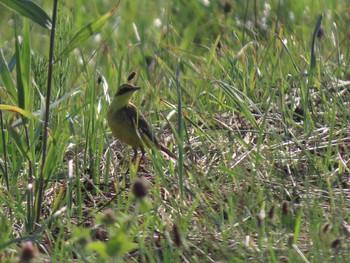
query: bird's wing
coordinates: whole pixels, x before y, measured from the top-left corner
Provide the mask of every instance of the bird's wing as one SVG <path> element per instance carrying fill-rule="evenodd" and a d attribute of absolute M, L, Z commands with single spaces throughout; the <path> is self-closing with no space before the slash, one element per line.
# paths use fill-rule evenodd
<path fill-rule="evenodd" d="M 129 117 L 132 121 L 139 132 L 141 136 L 146 136 L 148 140 L 152 141 L 155 145 L 158 145 L 158 142 L 153 132 L 152 131 L 143 115 L 139 112 L 138 112 L 136 107 L 132 104 L 130 102 L 128 106 L 128 111 L 126 111 Z"/>

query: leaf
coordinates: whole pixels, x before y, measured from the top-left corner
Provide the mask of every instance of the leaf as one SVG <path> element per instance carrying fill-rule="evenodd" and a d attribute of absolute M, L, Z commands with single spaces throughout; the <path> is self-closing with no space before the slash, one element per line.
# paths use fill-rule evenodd
<path fill-rule="evenodd" d="M 25 90 L 23 81 L 22 76 L 21 61 L 21 54 L 20 45 L 17 32 L 15 27 L 15 40 L 16 60 L 16 68 L 17 88 L 17 92 L 18 106 L 23 109 L 26 109 L 25 104 Z"/>
<path fill-rule="evenodd" d="M 0 0 L 0 3 L 18 13 L 23 16 L 28 18 L 47 29 L 51 29 L 52 23 L 50 18 L 47 14 L 43 9 L 33 2 L 28 0 L 24 1 L 16 0 Z"/>
<path fill-rule="evenodd" d="M 137 246 L 136 244 L 129 240 L 128 236 L 124 233 L 119 233 L 114 236 L 112 236 L 108 242 L 106 244 L 106 250 L 107 254 L 111 257 L 121 257 L 125 255 L 128 252 L 136 248 Z"/>
<path fill-rule="evenodd" d="M 14 100 L 15 103 L 17 103 L 16 92 L 17 94 L 13 78 L 12 77 L 10 70 L 4 56 L 2 49 L 0 49 L 0 76 L 4 86 L 6 90 L 10 96 L 12 100 Z"/>
<path fill-rule="evenodd" d="M 49 149 L 47 153 L 45 164 L 43 169 L 43 173 L 45 180 L 49 180 L 50 178 L 54 173 L 53 174 L 54 169 L 58 167 L 61 163 L 61 161 L 64 157 L 64 153 L 66 149 L 68 138 L 68 133 L 64 130 L 68 127 L 61 124 L 57 130 L 52 138 L 51 136 L 49 142 L 48 140 Z"/>
<path fill-rule="evenodd" d="M 223 88 L 224 92 L 229 96 L 232 101 L 236 103 L 238 111 L 247 118 L 254 127 L 255 129 L 259 131 L 260 127 L 255 118 L 251 112 L 249 108 L 249 106 L 255 110 L 255 111 L 260 113 L 260 111 L 253 102 L 246 95 L 236 88 L 226 83 L 221 81 L 217 81 L 219 85 Z"/>
<path fill-rule="evenodd" d="M 24 140 L 24 136 L 19 134 L 15 129 L 10 126 L 8 126 L 7 129 L 10 136 L 13 140 L 19 150 L 22 154 L 22 156 L 28 160 L 32 160 L 32 158 L 29 148 L 28 150 L 28 145 L 26 144 Z"/>
<path fill-rule="evenodd" d="M 248 43 L 239 50 L 235 56 L 232 61 L 232 65 L 235 65 L 237 61 L 241 58 L 247 49 L 251 46 L 255 44 L 255 43 L 256 42 L 252 41 Z"/>
<path fill-rule="evenodd" d="M 293 58 L 293 56 L 290 51 L 288 47 L 285 43 L 280 37 L 281 36 L 276 35 L 277 38 L 279 39 L 281 43 L 284 47 L 289 57 L 290 58 L 293 65 L 295 69 L 298 74 L 300 73 L 300 71 Z"/>
<path fill-rule="evenodd" d="M 64 101 L 65 101 L 71 97 L 76 95 L 79 94 L 79 90 L 84 86 L 84 84 L 75 88 L 71 91 L 67 93 L 66 92 L 63 96 L 52 103 L 50 105 L 50 109 L 52 109 L 56 107 L 61 103 Z M 43 111 L 42 113 L 43 109 L 44 106 L 42 105 L 40 110 L 38 110 L 32 113 L 35 117 L 39 116 L 40 119 L 42 119 Z M 12 127 L 16 127 L 22 123 L 22 121 L 23 120 L 19 119 L 12 123 Z"/>
<path fill-rule="evenodd" d="M 94 34 L 108 21 L 117 10 L 121 1 L 122 0 L 119 0 L 112 9 L 101 17 L 85 26 L 80 31 L 76 33 L 67 46 L 62 52 L 59 56 L 60 57 L 69 53 L 81 44 L 81 43 Z"/>
<path fill-rule="evenodd" d="M 192 33 L 198 31 L 199 18 L 196 19 L 192 19 L 194 20 L 189 24 L 189 26 L 185 28 L 183 34 L 184 34 L 180 47 L 181 49 L 188 50 L 191 45 L 193 44 L 196 34 Z"/>
<path fill-rule="evenodd" d="M 27 19 L 23 19 L 23 35 L 22 44 L 19 43 L 19 38 L 15 27 L 15 36 L 16 64 L 17 91 L 18 106 L 23 109 L 28 110 L 27 106 L 31 105 L 30 93 L 29 89 L 30 77 L 30 64 L 31 59 L 30 46 L 29 27 Z M 23 122 L 26 123 L 26 118 L 23 118 Z"/>
<path fill-rule="evenodd" d="M 220 41 L 221 35 L 222 34 L 218 34 L 218 35 L 210 51 L 207 64 L 207 70 L 211 70 L 210 69 L 211 64 L 213 60 L 214 58 L 215 60 L 216 50 Z"/>
<path fill-rule="evenodd" d="M 29 118 L 33 118 L 35 119 L 38 118 L 33 115 L 33 114 L 28 111 L 24 110 L 23 109 L 19 107 L 13 106 L 8 105 L 0 104 L 0 110 L 10 111 L 21 114 L 22 115 Z"/>
<path fill-rule="evenodd" d="M 300 234 L 301 228 L 301 223 L 303 222 L 301 222 L 303 214 L 303 210 L 301 208 L 299 212 L 299 213 L 295 222 L 294 237 L 294 244 L 296 244 Z"/>
<path fill-rule="evenodd" d="M 92 250 L 97 252 L 100 256 L 104 258 L 108 258 L 107 250 L 106 247 L 107 247 L 106 243 L 104 243 L 100 241 L 95 241 L 88 244 L 88 248 Z"/>
<path fill-rule="evenodd" d="M 24 109 L 30 109 L 27 107 L 32 106 L 32 101 L 30 89 L 30 85 L 31 81 L 30 82 L 31 74 L 31 54 L 29 24 L 27 19 L 23 19 L 23 25 L 22 40 L 20 48 L 21 72 L 22 79 L 23 85 L 24 90 L 25 88 L 25 105 Z"/>

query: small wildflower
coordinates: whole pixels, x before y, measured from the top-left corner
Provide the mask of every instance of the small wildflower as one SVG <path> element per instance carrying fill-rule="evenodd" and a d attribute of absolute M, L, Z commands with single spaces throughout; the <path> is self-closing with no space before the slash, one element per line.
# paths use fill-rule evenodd
<path fill-rule="evenodd" d="M 266 216 L 265 210 L 261 209 L 259 214 L 258 214 L 256 218 L 257 218 L 258 226 L 260 228 L 262 227 L 264 220 Z"/>
<path fill-rule="evenodd" d="M 94 36 L 94 41 L 98 43 L 101 42 L 102 38 L 102 35 L 99 33 Z"/>
<path fill-rule="evenodd" d="M 156 18 L 153 22 L 155 26 L 155 27 L 160 28 L 162 25 L 162 21 L 158 18 Z"/>
<path fill-rule="evenodd" d="M 70 180 L 73 179 L 74 176 L 73 171 L 73 159 L 72 159 L 68 161 L 68 177 Z"/>
<path fill-rule="evenodd" d="M 208 0 L 202 0 L 202 1 L 205 6 L 209 6 L 210 5 L 210 1 Z"/>

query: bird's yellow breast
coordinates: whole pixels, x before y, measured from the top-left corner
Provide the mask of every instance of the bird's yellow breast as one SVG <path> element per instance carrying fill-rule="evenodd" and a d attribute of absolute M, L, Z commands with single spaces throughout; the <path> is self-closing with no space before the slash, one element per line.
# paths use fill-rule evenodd
<path fill-rule="evenodd" d="M 109 125 L 111 129 L 114 136 L 121 141 L 128 144 L 134 148 L 143 148 L 143 144 L 139 134 L 136 130 L 136 128 L 127 111 L 129 110 L 127 106 L 116 110 L 110 109 L 108 110 L 107 119 Z"/>

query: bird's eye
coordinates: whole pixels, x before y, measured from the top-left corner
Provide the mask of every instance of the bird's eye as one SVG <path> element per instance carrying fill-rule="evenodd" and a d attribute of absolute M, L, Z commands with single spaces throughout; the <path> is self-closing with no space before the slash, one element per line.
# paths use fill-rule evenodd
<path fill-rule="evenodd" d="M 116 97 L 118 95 L 122 95 L 128 92 L 129 90 L 128 86 L 126 85 L 122 85 L 118 90 L 116 94 Z"/>

